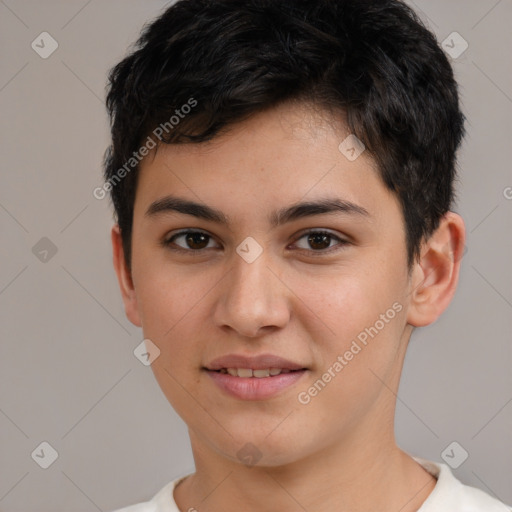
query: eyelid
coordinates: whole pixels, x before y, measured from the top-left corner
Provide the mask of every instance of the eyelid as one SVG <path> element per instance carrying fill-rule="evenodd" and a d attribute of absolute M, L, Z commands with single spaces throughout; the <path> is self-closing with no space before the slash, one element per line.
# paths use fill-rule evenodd
<path fill-rule="evenodd" d="M 179 252 L 198 255 L 202 254 L 206 249 L 195 250 L 191 249 L 186 249 L 182 247 L 171 247 L 172 240 L 181 236 L 192 233 L 197 234 L 203 234 L 207 236 L 212 240 L 216 238 L 207 231 L 201 229 L 193 228 L 189 228 L 187 229 L 183 229 L 165 237 L 164 238 L 161 243 L 163 247 L 175 252 Z"/>
<path fill-rule="evenodd" d="M 307 235 L 321 234 L 325 234 L 333 239 L 337 240 L 338 244 L 327 249 L 317 251 L 310 249 L 297 249 L 301 252 L 306 252 L 310 255 L 317 256 L 326 255 L 340 250 L 352 242 L 339 236 L 327 229 L 323 228 L 309 228 L 296 235 L 292 244 L 292 245 Z M 207 231 L 195 228 L 187 228 L 189 229 L 184 229 L 165 237 L 162 243 L 164 247 L 176 252 L 187 253 L 197 255 L 203 254 L 208 249 L 213 249 L 211 248 L 205 248 L 196 250 L 179 247 L 170 247 L 172 240 L 184 235 L 192 233 L 197 233 L 207 235 L 211 240 L 215 240 L 215 236 L 212 235 Z"/>
<path fill-rule="evenodd" d="M 322 250 L 315 251 L 311 249 L 297 249 L 302 252 L 307 252 L 309 255 L 318 256 L 326 255 L 337 252 L 342 249 L 351 242 L 345 238 L 343 238 L 332 232 L 328 229 L 322 228 L 309 228 L 302 232 L 297 235 L 293 243 L 294 244 L 301 239 L 307 235 L 323 234 L 327 235 L 338 242 L 335 246 Z"/>

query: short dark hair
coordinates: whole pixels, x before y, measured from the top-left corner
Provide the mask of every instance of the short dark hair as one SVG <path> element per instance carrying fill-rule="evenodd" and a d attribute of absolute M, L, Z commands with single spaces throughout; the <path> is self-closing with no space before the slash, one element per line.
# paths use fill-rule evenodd
<path fill-rule="evenodd" d="M 455 154 L 464 134 L 464 117 L 459 107 L 458 89 L 450 63 L 432 34 L 405 2 L 393 0 L 180 0 L 145 27 L 133 51 L 110 71 L 106 102 L 111 122 L 112 143 L 105 155 L 104 175 L 120 227 L 127 264 L 131 268 L 131 239 L 138 164 L 133 155 L 145 143 L 197 143 L 209 140 L 238 122 L 286 101 L 301 101 L 340 115 L 352 133 L 360 139 L 376 162 L 384 184 L 397 195 L 403 212 L 409 267 L 418 256 L 421 244 L 438 227 L 440 219 L 450 208 L 454 198 Z M 125 166 L 131 159 L 133 170 Z"/>

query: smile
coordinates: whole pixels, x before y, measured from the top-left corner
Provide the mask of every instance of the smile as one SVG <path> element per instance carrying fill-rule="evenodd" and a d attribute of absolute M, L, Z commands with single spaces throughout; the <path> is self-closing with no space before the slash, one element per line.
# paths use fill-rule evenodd
<path fill-rule="evenodd" d="M 280 375 L 282 373 L 289 373 L 293 371 L 299 371 L 295 370 L 276 368 L 259 369 L 241 368 L 223 368 L 217 371 L 223 374 L 228 374 L 234 377 L 251 378 L 253 377 L 258 378 L 263 378 Z"/>
<path fill-rule="evenodd" d="M 304 369 L 293 370 L 274 368 L 253 370 L 245 368 L 225 368 L 218 370 L 206 370 L 206 374 L 210 377 L 223 394 L 236 399 L 247 401 L 267 400 L 276 396 L 295 385 L 301 379 L 305 376 L 308 370 Z"/>

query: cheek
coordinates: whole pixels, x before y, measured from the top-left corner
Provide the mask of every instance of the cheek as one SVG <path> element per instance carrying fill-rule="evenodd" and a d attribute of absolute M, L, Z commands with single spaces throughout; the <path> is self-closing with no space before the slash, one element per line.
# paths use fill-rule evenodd
<path fill-rule="evenodd" d="M 200 307 L 200 301 L 207 291 L 214 284 L 209 284 L 212 280 L 204 273 L 199 274 L 184 267 L 173 265 L 166 261 L 164 255 L 141 252 L 134 261 L 134 268 L 135 286 L 139 309 L 142 314 L 144 335 L 152 335 L 158 338 L 165 338 L 172 337 L 173 331 L 178 330 L 188 315 L 193 314 L 194 308 Z"/>
<path fill-rule="evenodd" d="M 308 322 L 316 318 L 318 323 L 323 325 L 326 335 L 331 341 L 336 340 L 336 348 L 339 349 L 365 329 L 370 327 L 380 320 L 381 315 L 385 315 L 386 327 L 396 316 L 397 311 L 392 309 L 395 302 L 402 303 L 405 286 L 403 278 L 384 269 L 372 272 L 367 269 L 357 269 L 353 268 L 330 271 L 329 275 L 317 276 L 297 277 L 295 291 L 303 304 L 304 312 L 309 309 Z M 382 327 L 380 321 L 377 327 Z"/>
<path fill-rule="evenodd" d="M 320 416 L 328 403 L 342 413 L 349 410 L 356 414 L 358 410 L 362 411 L 375 399 L 382 388 L 382 384 L 377 375 L 384 380 L 399 364 L 399 352 L 405 321 L 404 293 L 406 282 L 404 275 L 390 265 L 388 269 L 381 265 L 373 272 L 369 266 L 363 269 L 340 272 L 330 279 L 309 281 L 309 285 L 303 287 L 304 301 L 329 329 L 325 328 L 325 337 L 315 338 L 316 360 L 321 362 L 316 369 L 313 389 L 303 389 L 317 405 L 310 404 Z"/>
<path fill-rule="evenodd" d="M 160 355 L 151 366 L 156 379 L 166 398 L 180 416 L 189 422 L 199 421 L 213 429 L 214 425 L 209 423 L 210 417 L 202 412 L 192 397 L 197 396 L 196 389 L 200 362 L 198 357 L 200 349 L 194 341 L 205 338 L 206 334 L 200 331 L 203 324 L 198 317 L 205 303 L 201 301 L 210 287 L 208 279 L 201 279 L 192 276 L 186 277 L 175 269 L 171 272 L 165 270 L 165 266 L 149 265 L 141 275 L 140 285 L 137 291 L 138 299 L 142 309 L 142 325 L 144 337 L 152 340 L 159 347 Z"/>

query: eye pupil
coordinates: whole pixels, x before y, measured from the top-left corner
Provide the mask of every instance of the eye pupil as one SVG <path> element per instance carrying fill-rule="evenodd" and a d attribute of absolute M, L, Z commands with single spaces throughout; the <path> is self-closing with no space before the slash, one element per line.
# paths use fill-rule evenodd
<path fill-rule="evenodd" d="M 327 234 L 317 233 L 312 233 L 314 234 L 310 234 L 308 238 L 308 242 L 311 246 L 313 248 L 319 249 L 323 249 L 329 247 L 330 240 L 331 236 Z M 316 243 L 320 245 L 320 247 L 315 247 Z"/>
<path fill-rule="evenodd" d="M 187 234 L 186 239 L 187 243 L 191 248 L 196 249 L 201 249 L 205 247 L 195 247 L 195 243 L 201 245 L 201 241 L 203 242 L 206 240 L 205 246 L 207 245 L 207 241 L 208 235 L 206 235 L 202 233 L 196 233 L 192 232 Z"/>
<path fill-rule="evenodd" d="M 185 252 L 190 255 L 194 254 L 201 255 L 205 254 L 212 236 L 202 231 L 184 231 L 176 234 L 169 239 L 162 241 L 163 245 L 177 252 Z M 325 255 L 329 253 L 334 252 L 330 246 L 331 242 L 335 239 L 339 242 L 337 250 L 342 249 L 347 243 L 336 236 L 326 231 L 311 231 L 302 235 L 299 240 L 307 239 L 307 244 L 309 248 L 302 247 L 300 250 L 308 252 L 310 256 L 317 255 Z M 177 239 L 181 239 L 184 246 L 173 241 Z"/>

